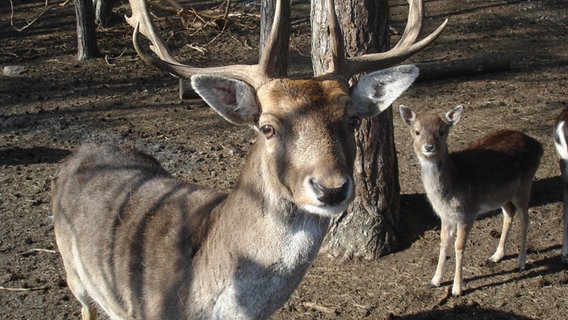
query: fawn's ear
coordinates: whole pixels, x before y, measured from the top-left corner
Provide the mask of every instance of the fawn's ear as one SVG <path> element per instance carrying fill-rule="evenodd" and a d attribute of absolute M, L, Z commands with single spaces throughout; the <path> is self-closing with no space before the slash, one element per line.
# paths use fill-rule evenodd
<path fill-rule="evenodd" d="M 416 113 L 410 109 L 410 108 L 403 105 L 400 105 L 399 108 L 399 112 L 401 116 L 401 117 L 405 124 L 410 125 L 415 121 L 416 117 Z"/>
<path fill-rule="evenodd" d="M 453 126 L 454 125 L 460 120 L 463 109 L 463 106 L 461 105 L 456 106 L 456 107 L 449 111 L 445 114 L 446 120 L 447 120 L 449 125 Z"/>
<path fill-rule="evenodd" d="M 195 75 L 191 77 L 191 84 L 194 89 L 208 105 L 229 122 L 240 125 L 249 125 L 253 127 L 260 111 L 256 98 L 256 91 L 248 84 L 242 81 L 217 76 L 203 75 Z"/>
<path fill-rule="evenodd" d="M 351 97 L 356 107 L 358 115 L 363 118 L 376 116 L 387 108 L 405 91 L 409 88 L 419 74 L 419 69 L 413 65 L 402 65 L 370 73 L 363 75 L 355 86 L 352 91 Z"/>

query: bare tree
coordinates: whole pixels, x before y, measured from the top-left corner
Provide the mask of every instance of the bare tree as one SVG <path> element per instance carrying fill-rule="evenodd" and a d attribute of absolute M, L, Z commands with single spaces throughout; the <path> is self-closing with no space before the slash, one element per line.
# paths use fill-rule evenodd
<path fill-rule="evenodd" d="M 74 0 L 77 23 L 78 55 L 78 60 L 81 61 L 87 59 L 95 58 L 100 56 L 97 42 L 96 25 L 107 26 L 109 20 L 112 13 L 113 0 Z"/>
<path fill-rule="evenodd" d="M 113 0 L 92 0 L 94 5 L 94 9 L 95 15 L 94 19 L 96 24 L 105 27 L 108 25 L 108 22 L 112 14 L 112 12 Z"/>
<path fill-rule="evenodd" d="M 75 0 L 75 8 L 77 23 L 78 56 L 78 60 L 80 61 L 93 58 L 100 56 L 96 38 L 95 15 L 93 0 Z"/>

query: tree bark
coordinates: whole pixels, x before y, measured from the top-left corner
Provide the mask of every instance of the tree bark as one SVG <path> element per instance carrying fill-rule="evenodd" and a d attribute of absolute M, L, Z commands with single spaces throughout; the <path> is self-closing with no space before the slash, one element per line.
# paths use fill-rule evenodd
<path fill-rule="evenodd" d="M 399 211 L 400 191 L 398 176 L 398 166 L 393 135 L 393 109 L 389 108 L 377 117 L 363 121 L 356 135 L 357 153 L 354 169 L 356 188 L 356 198 L 348 210 L 333 221 L 325 243 L 326 251 L 336 257 L 343 259 L 357 258 L 374 259 L 391 252 L 396 248 L 400 215 Z M 344 37 L 346 53 L 351 56 L 359 55 L 364 53 L 384 51 L 389 48 L 388 17 L 388 0 L 335 0 L 335 7 Z M 326 0 L 312 0 L 312 59 L 315 74 L 320 74 L 326 69 L 330 59 L 327 55 L 329 51 L 327 5 Z"/>
<path fill-rule="evenodd" d="M 110 18 L 112 14 L 112 12 L 113 0 L 93 0 L 95 12 L 95 23 L 103 27 L 106 27 Z"/>
<path fill-rule="evenodd" d="M 75 0 L 75 8 L 77 23 L 78 56 L 78 60 L 80 61 L 93 58 L 100 56 L 99 50 L 97 45 L 94 10 L 93 0 Z"/>

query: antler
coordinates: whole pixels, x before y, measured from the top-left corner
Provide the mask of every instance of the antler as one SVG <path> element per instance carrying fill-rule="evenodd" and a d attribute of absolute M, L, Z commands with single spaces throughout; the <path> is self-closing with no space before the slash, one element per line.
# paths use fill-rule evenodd
<path fill-rule="evenodd" d="M 132 12 L 132 17 L 125 17 L 127 22 L 134 28 L 133 37 L 133 42 L 135 49 L 139 55 L 146 63 L 175 75 L 183 79 L 189 79 L 192 75 L 201 74 L 217 75 L 244 81 L 256 88 L 260 87 L 264 83 L 274 76 L 275 68 L 276 45 L 278 37 L 287 35 L 281 35 L 282 25 L 284 22 L 281 16 L 283 6 L 289 5 L 288 0 L 277 0 L 274 20 L 271 31 L 267 39 L 258 64 L 256 65 L 235 65 L 216 67 L 201 68 L 183 64 L 176 60 L 162 38 L 157 32 L 149 14 L 145 0 L 129 0 Z M 141 50 L 138 37 L 141 32 L 151 43 L 150 48 L 158 57 L 147 54 Z"/>
<path fill-rule="evenodd" d="M 205 74 L 222 76 L 242 80 L 257 88 L 273 77 L 275 73 L 275 60 L 278 37 L 287 36 L 282 34 L 283 20 L 281 14 L 283 6 L 289 5 L 288 0 L 277 0 L 274 20 L 270 34 L 267 39 L 258 64 L 254 65 L 235 65 L 216 67 L 201 68 L 183 64 L 176 60 L 162 38 L 157 32 L 149 14 L 145 0 L 129 0 L 132 11 L 132 17 L 126 17 L 127 22 L 134 28 L 133 39 L 134 46 L 137 52 L 146 63 L 173 74 L 183 79 L 187 79 L 196 74 Z M 408 21 L 403 34 L 398 43 L 390 51 L 347 58 L 343 42 L 343 38 L 335 10 L 334 0 L 328 0 L 328 8 L 332 61 L 328 70 L 322 77 L 338 77 L 347 79 L 356 74 L 362 72 L 383 69 L 398 64 L 426 47 L 438 37 L 447 25 L 447 19 L 432 33 L 418 42 L 416 41 L 421 30 L 423 13 L 422 0 L 409 0 L 409 10 Z M 151 41 L 150 49 L 158 56 L 150 55 L 141 50 L 138 38 L 139 32 Z"/>
<path fill-rule="evenodd" d="M 332 59 L 329 69 L 323 77 L 332 75 L 342 77 L 348 79 L 354 75 L 362 72 L 383 69 L 397 64 L 408 58 L 423 49 L 435 40 L 445 28 L 448 21 L 447 19 L 433 32 L 428 36 L 417 42 L 416 41 L 421 30 L 422 26 L 423 9 L 422 0 L 408 0 L 409 4 L 409 10 L 408 21 L 403 34 L 399 42 L 390 51 L 364 55 L 348 58 L 346 57 L 342 34 L 339 25 L 338 19 L 335 11 L 334 0 L 328 0 L 328 10 L 330 34 Z"/>

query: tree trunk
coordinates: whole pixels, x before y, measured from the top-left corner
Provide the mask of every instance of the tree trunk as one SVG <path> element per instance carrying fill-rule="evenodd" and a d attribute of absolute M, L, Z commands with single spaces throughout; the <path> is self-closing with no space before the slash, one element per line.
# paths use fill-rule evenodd
<path fill-rule="evenodd" d="M 96 33 L 94 18 L 94 13 L 93 0 L 75 0 L 75 7 L 77 23 L 78 56 L 78 60 L 80 61 L 97 57 L 100 55 L 97 44 Z"/>
<path fill-rule="evenodd" d="M 447 60 L 439 62 L 429 62 L 416 64 L 420 70 L 420 74 L 416 81 L 427 81 L 445 79 L 455 77 L 465 77 L 487 73 L 507 71 L 511 69 L 511 58 L 500 54 L 492 54 L 490 55 L 480 56 L 451 60 Z"/>
<path fill-rule="evenodd" d="M 354 175 L 356 183 L 356 198 L 349 210 L 333 221 L 325 245 L 328 252 L 342 259 L 358 258 L 373 259 L 391 252 L 396 248 L 397 234 L 400 218 L 399 210 L 400 192 L 398 177 L 398 166 L 393 135 L 392 108 L 389 108 L 377 117 L 363 121 L 356 135 L 357 153 L 354 169 Z M 348 55 L 355 56 L 363 53 L 384 51 L 389 48 L 388 18 L 388 0 L 335 0 L 335 7 L 344 37 L 345 47 Z M 329 51 L 329 43 L 327 29 L 327 0 L 312 0 L 311 18 L 312 32 L 312 59 L 315 74 L 320 74 L 326 69 L 330 59 L 327 55 Z"/>
<path fill-rule="evenodd" d="M 112 12 L 113 0 L 93 0 L 95 12 L 95 23 L 103 27 L 106 27 L 110 18 L 112 14 Z"/>
<path fill-rule="evenodd" d="M 274 16 L 276 5 L 276 0 L 261 0 L 260 38 L 259 53 L 262 52 L 266 39 L 270 32 L 274 18 Z M 276 67 L 275 71 L 277 76 L 284 77 L 287 75 L 289 48 L 289 36 L 284 37 L 280 37 L 277 44 Z M 287 35 L 289 34 L 290 8 L 290 0 L 284 0 L 286 3 L 282 12 L 282 18 L 287 23 L 284 23 L 282 32 Z"/>

